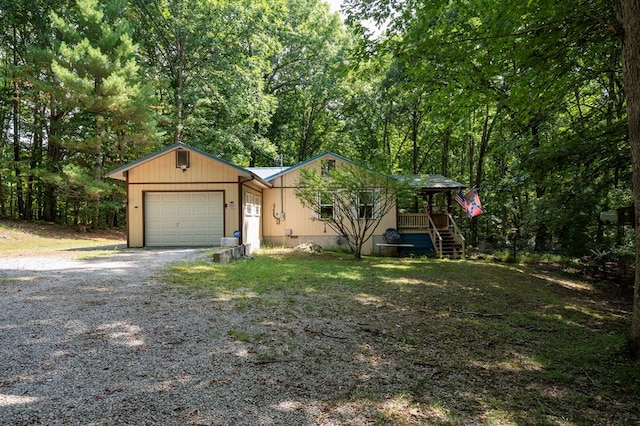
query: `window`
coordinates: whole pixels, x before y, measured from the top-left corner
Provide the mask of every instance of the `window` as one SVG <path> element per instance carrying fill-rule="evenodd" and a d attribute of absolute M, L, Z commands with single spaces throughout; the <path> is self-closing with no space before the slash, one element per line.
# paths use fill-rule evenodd
<path fill-rule="evenodd" d="M 251 216 L 253 215 L 254 207 L 254 195 L 250 193 L 246 193 L 245 214 L 247 216 Z"/>
<path fill-rule="evenodd" d="M 261 214 L 261 197 L 259 196 L 254 196 L 254 215 L 256 216 L 260 216 Z"/>
<path fill-rule="evenodd" d="M 331 159 L 329 160 L 322 160 L 321 163 L 321 175 L 324 176 L 330 176 L 333 171 L 335 168 L 335 160 Z"/>
<path fill-rule="evenodd" d="M 377 215 L 375 208 L 375 194 L 373 190 L 368 190 L 359 192 L 358 197 L 358 219 L 371 219 L 376 217 L 373 215 Z"/>
<path fill-rule="evenodd" d="M 318 210 L 316 213 L 316 218 L 322 220 L 329 220 L 335 218 L 335 210 L 334 205 L 333 194 L 329 193 L 318 193 Z"/>
<path fill-rule="evenodd" d="M 189 160 L 189 156 L 190 152 L 187 150 L 181 149 L 177 149 L 176 152 L 176 168 L 182 168 L 180 169 L 185 170 L 190 167 Z"/>

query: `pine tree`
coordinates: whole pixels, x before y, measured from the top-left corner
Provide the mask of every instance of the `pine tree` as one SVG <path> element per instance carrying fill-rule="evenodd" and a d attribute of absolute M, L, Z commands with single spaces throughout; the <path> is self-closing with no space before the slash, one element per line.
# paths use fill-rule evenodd
<path fill-rule="evenodd" d="M 138 76 L 139 69 L 135 59 L 137 47 L 132 41 L 130 25 L 122 18 L 125 1 L 111 0 L 99 4 L 97 0 L 80 0 L 74 5 L 60 14 L 52 13 L 51 18 L 60 38 L 52 64 L 52 70 L 58 82 L 62 95 L 57 99 L 73 111 L 69 120 L 75 123 L 76 133 L 68 136 L 62 143 L 74 153 L 73 167 L 63 168 L 65 190 L 80 195 L 88 202 L 93 201 L 92 227 L 99 227 L 100 202 L 110 191 L 110 184 L 102 180 L 106 159 L 123 156 L 122 150 L 131 145 L 129 140 L 145 141 L 153 132 L 148 105 L 148 95 Z"/>

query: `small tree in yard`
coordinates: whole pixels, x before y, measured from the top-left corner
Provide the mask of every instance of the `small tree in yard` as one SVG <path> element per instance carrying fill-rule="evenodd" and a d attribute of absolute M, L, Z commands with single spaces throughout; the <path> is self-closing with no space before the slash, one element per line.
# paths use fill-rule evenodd
<path fill-rule="evenodd" d="M 320 173 L 314 170 L 302 169 L 295 194 L 305 207 L 310 208 L 314 213 L 314 218 L 323 221 L 338 234 L 345 238 L 356 259 L 361 259 L 362 246 L 370 239 L 383 217 L 395 206 L 397 195 L 400 189 L 399 183 L 394 179 L 360 167 L 346 164 L 342 164 Z"/>

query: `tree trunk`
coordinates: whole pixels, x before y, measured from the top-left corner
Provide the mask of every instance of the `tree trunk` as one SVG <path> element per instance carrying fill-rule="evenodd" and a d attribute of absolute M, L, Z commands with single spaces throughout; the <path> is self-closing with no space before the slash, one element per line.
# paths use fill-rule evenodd
<path fill-rule="evenodd" d="M 451 127 L 447 127 L 444 132 L 442 139 L 441 160 L 441 171 L 444 176 L 449 176 L 449 144 L 451 137 Z"/>
<path fill-rule="evenodd" d="M 176 37 L 176 67 L 174 78 L 175 99 L 176 115 L 176 126 L 174 131 L 173 142 L 175 143 L 183 141 L 184 123 L 184 99 L 185 77 L 185 71 L 186 65 L 185 61 L 186 53 L 186 40 L 179 32 Z"/>
<path fill-rule="evenodd" d="M 7 217 L 6 203 L 7 198 L 8 200 L 9 195 L 5 193 L 4 189 L 2 172 L 0 174 L 0 219 Z M 4 135 L 7 133 L 7 129 L 4 126 L 7 113 L 3 105 L 0 111 L 0 123 L 3 127 L 0 130 L 0 149 L 4 149 L 5 143 Z M 9 87 L 5 81 L 5 88 Z M 2 92 L 5 93 L 5 91 Z"/>
<path fill-rule="evenodd" d="M 16 188 L 17 212 L 18 218 L 24 218 L 24 204 L 22 183 L 21 160 L 20 131 L 20 122 L 19 118 L 20 110 L 19 104 L 20 100 L 20 95 L 18 77 L 14 74 L 13 79 L 14 83 L 13 84 L 14 94 L 12 102 L 13 112 L 13 137 L 14 171 L 16 179 Z M 17 31 L 14 26 L 13 31 L 14 44 L 13 55 L 14 66 L 18 66 L 17 41 Z"/>
<path fill-rule="evenodd" d="M 420 119 L 418 111 L 418 106 L 417 101 L 413 106 L 412 116 L 411 123 L 411 138 L 413 146 L 412 159 L 412 166 L 414 175 L 419 173 L 419 165 L 418 167 L 419 159 L 418 132 Z"/>
<path fill-rule="evenodd" d="M 48 172 L 54 174 L 59 173 L 59 163 L 62 153 L 59 143 L 59 134 L 61 123 L 64 115 L 58 112 L 55 96 L 51 94 L 49 110 L 50 108 L 49 126 L 47 130 L 47 140 L 46 167 Z M 56 185 L 49 180 L 44 184 L 43 205 L 43 217 L 44 221 L 57 222 L 57 208 Z"/>
<path fill-rule="evenodd" d="M 548 229 L 545 223 L 541 221 L 538 225 L 535 236 L 534 245 L 534 250 L 538 252 L 546 252 L 549 248 L 550 244 L 549 243 L 550 238 Z M 532 145 L 536 150 L 540 148 L 540 137 L 539 133 L 540 121 L 534 118 L 529 124 L 529 127 L 533 141 Z M 539 200 L 545 195 L 545 189 L 539 181 L 535 181 L 535 187 L 536 199 Z"/>
<path fill-rule="evenodd" d="M 95 174 L 94 179 L 99 183 L 102 179 L 103 148 L 102 145 L 104 138 L 104 117 L 99 113 L 96 118 L 96 130 L 97 140 L 95 164 Z M 95 231 L 99 228 L 99 224 L 101 203 L 101 195 L 96 195 L 94 199 L 94 209 L 92 221 L 92 227 Z"/>
<path fill-rule="evenodd" d="M 34 209 L 34 188 L 36 180 L 35 172 L 41 163 L 43 146 L 43 139 L 42 124 L 44 121 L 44 109 L 40 101 L 39 95 L 33 106 L 33 138 L 30 155 L 29 174 L 27 180 L 25 199 L 25 220 L 34 220 L 34 210 L 41 211 L 40 206 L 36 203 L 36 209 Z M 39 213 L 35 218 L 40 219 Z"/>
<path fill-rule="evenodd" d="M 627 108 L 629 141 L 631 148 L 633 173 L 632 184 L 635 214 L 636 265 L 640 265 L 640 3 L 636 0 L 617 0 L 616 4 L 618 20 L 620 25 L 620 31 L 623 69 L 624 90 Z M 632 353 L 636 358 L 640 358 L 640 268 L 636 266 L 634 293 L 632 327 L 630 345 Z"/>
<path fill-rule="evenodd" d="M 491 116 L 489 107 L 487 104 L 485 111 L 485 116 L 484 118 L 482 135 L 480 143 L 477 161 L 475 181 L 473 185 L 476 186 L 481 184 L 483 177 L 483 167 L 485 155 L 488 150 L 489 141 L 497 120 L 497 113 Z M 478 219 L 476 217 L 472 219 L 471 226 L 471 244 L 477 244 L 478 240 Z"/>

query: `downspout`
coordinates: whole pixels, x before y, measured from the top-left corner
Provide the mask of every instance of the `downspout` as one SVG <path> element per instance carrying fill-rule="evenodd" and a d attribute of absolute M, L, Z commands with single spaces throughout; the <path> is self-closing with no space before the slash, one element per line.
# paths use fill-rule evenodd
<path fill-rule="evenodd" d="M 281 182 L 280 181 L 281 186 L 280 188 L 281 204 L 281 208 L 279 218 L 280 220 L 284 220 L 285 218 L 284 205 L 284 186 L 283 177 L 281 174 L 280 178 Z"/>
<path fill-rule="evenodd" d="M 130 228 L 129 224 L 131 220 L 129 214 L 130 214 L 129 189 L 129 172 L 128 170 L 124 172 L 125 180 L 125 201 L 126 199 L 125 208 L 125 229 L 127 241 L 127 248 L 130 248 Z"/>
<path fill-rule="evenodd" d="M 283 157 L 281 154 L 280 159 L 280 188 L 281 208 L 278 214 L 275 213 L 275 202 L 273 205 L 272 214 L 276 221 L 277 226 L 282 222 L 280 221 L 285 219 L 284 204 L 284 182 L 282 173 L 283 171 Z"/>
<path fill-rule="evenodd" d="M 239 199 L 238 208 L 238 226 L 240 233 L 240 242 L 239 240 L 240 245 L 244 245 L 244 233 L 242 229 L 244 222 L 243 223 L 244 207 L 244 200 L 242 192 L 243 184 L 242 178 L 240 175 L 238 178 L 239 183 L 238 188 L 238 201 Z"/>

